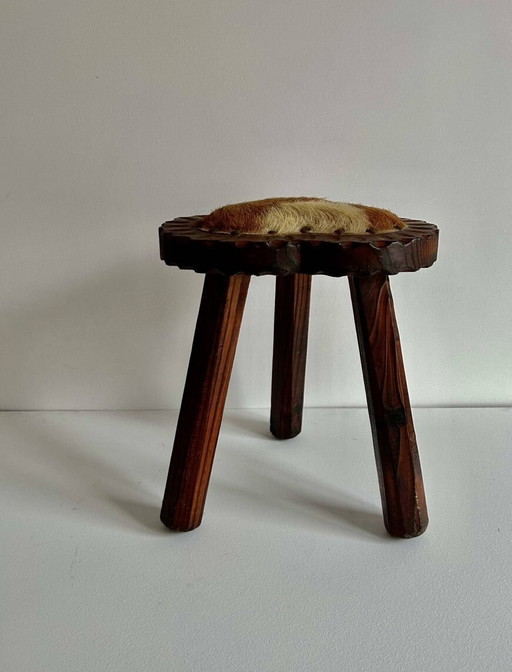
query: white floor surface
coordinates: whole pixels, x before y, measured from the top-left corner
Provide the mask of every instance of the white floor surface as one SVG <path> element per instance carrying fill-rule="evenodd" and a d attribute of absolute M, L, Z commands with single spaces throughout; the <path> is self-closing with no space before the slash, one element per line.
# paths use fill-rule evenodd
<path fill-rule="evenodd" d="M 1 672 L 303 672 L 427 672 L 499 672 L 512 670 L 512 409 L 479 408 L 475 409 L 415 409 L 414 414 L 430 513 L 430 525 L 425 535 L 413 540 L 394 540 L 384 533 L 368 418 L 365 409 L 306 409 L 303 434 L 290 441 L 278 442 L 268 433 L 268 410 L 228 411 L 225 415 L 202 526 L 190 533 L 171 533 L 160 525 L 159 512 L 177 415 L 176 411 L 134 412 L 8 412 L 0 414 L 1 488 Z"/>

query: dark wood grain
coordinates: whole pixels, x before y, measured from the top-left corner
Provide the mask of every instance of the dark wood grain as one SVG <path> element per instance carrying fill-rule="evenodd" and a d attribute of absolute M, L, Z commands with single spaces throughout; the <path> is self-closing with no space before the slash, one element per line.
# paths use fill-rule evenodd
<path fill-rule="evenodd" d="M 386 528 L 391 535 L 401 537 L 415 537 L 425 531 L 428 519 L 420 465 L 402 357 L 398 331 L 388 277 L 384 273 L 368 277 L 350 277 L 349 279 L 371 424 Z"/>
<path fill-rule="evenodd" d="M 186 531 L 197 527 L 201 522 L 232 366 L 250 277 L 246 275 L 227 277 L 207 273 L 205 280 L 189 365 L 161 513 L 161 521 L 170 529 Z"/>
<path fill-rule="evenodd" d="M 276 278 L 276 291 L 274 325 L 274 338 L 270 430 L 278 439 L 289 439 L 301 433 L 308 330 L 311 284 L 311 275 L 295 274 Z"/>
<path fill-rule="evenodd" d="M 297 273 L 310 274 L 323 274 L 335 277 L 354 274 L 372 274 L 380 272 L 394 274 L 404 271 L 415 271 L 434 263 L 437 253 L 438 230 L 435 225 L 416 220 L 404 220 L 408 225 L 403 229 L 388 233 L 374 234 L 369 233 L 357 235 L 304 233 L 286 236 L 240 234 L 232 235 L 203 231 L 198 228 L 204 216 L 178 218 L 161 226 L 159 231 L 161 259 L 167 264 L 203 273 L 214 272 L 226 275 L 243 274 L 258 275 L 271 274 L 279 276 Z"/>

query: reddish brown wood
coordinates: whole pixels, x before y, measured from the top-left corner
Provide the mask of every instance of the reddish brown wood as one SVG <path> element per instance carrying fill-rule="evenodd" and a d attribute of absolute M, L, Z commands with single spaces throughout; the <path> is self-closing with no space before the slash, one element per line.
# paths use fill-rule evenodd
<path fill-rule="evenodd" d="M 364 377 L 383 506 L 385 525 L 391 536 L 407 537 L 417 536 L 426 530 L 428 519 L 422 477 L 395 315 L 388 277 L 384 273 L 371 276 L 350 277 L 349 279 Z"/>
<path fill-rule="evenodd" d="M 202 231 L 198 228 L 204 216 L 178 218 L 160 226 L 160 255 L 166 264 L 194 270 L 201 273 L 216 272 L 226 275 L 243 274 L 259 275 L 272 274 L 279 276 L 296 273 L 311 274 L 323 274 L 335 277 L 354 274 L 371 274 L 379 272 L 394 274 L 404 271 L 415 271 L 434 263 L 437 253 L 438 230 L 435 225 L 415 220 L 403 220 L 408 224 L 404 229 L 388 233 L 352 235 L 304 233 L 286 236 L 240 234 L 232 235 Z"/>
<path fill-rule="evenodd" d="M 201 522 L 208 485 L 220 427 L 250 276 L 237 276 L 227 277 L 207 273 L 205 281 L 179 417 L 160 519 L 170 529 L 186 531 L 197 527 Z"/>
<path fill-rule="evenodd" d="M 311 275 L 296 274 L 276 278 L 276 288 L 272 384 L 271 407 L 271 431 L 278 439 L 290 439 L 301 432 L 303 403 L 310 300 Z"/>

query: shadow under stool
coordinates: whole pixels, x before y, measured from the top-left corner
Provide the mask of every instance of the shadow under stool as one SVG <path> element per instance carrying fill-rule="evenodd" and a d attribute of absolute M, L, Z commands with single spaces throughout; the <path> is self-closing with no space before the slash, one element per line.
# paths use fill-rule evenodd
<path fill-rule="evenodd" d="M 406 228 L 388 233 L 349 235 L 304 233 L 282 236 L 245 234 L 231 236 L 204 231 L 198 228 L 205 216 L 180 217 L 163 225 L 159 229 L 161 258 L 166 264 L 206 274 L 160 519 L 169 529 L 185 531 L 196 528 L 201 522 L 246 297 L 251 275 L 276 275 L 276 291 L 271 405 L 271 431 L 279 439 L 293 438 L 301 431 L 311 280 L 313 275 L 348 276 L 365 385 L 386 528 L 391 535 L 404 538 L 419 536 L 427 528 L 428 518 L 420 465 L 389 279 L 389 275 L 433 265 L 437 254 L 438 228 L 432 224 L 416 220 L 402 220 Z"/>

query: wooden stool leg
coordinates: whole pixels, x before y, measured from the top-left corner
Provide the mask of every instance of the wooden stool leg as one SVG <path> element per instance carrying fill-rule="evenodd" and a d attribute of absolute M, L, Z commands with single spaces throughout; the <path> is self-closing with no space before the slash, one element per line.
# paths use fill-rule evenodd
<path fill-rule="evenodd" d="M 193 529 L 200 525 L 222 417 L 250 276 L 246 275 L 226 277 L 215 274 L 206 274 L 177 428 L 161 513 L 161 521 L 171 529 L 185 531 Z"/>
<path fill-rule="evenodd" d="M 386 528 L 391 535 L 407 538 L 417 536 L 426 530 L 428 519 L 423 484 L 397 326 L 388 276 L 380 273 L 372 276 L 349 277 L 349 279 L 371 424 Z"/>
<path fill-rule="evenodd" d="M 293 274 L 276 278 L 276 287 L 271 407 L 271 431 L 278 439 L 286 439 L 294 437 L 301 432 L 309 316 L 311 281 L 311 275 Z"/>

